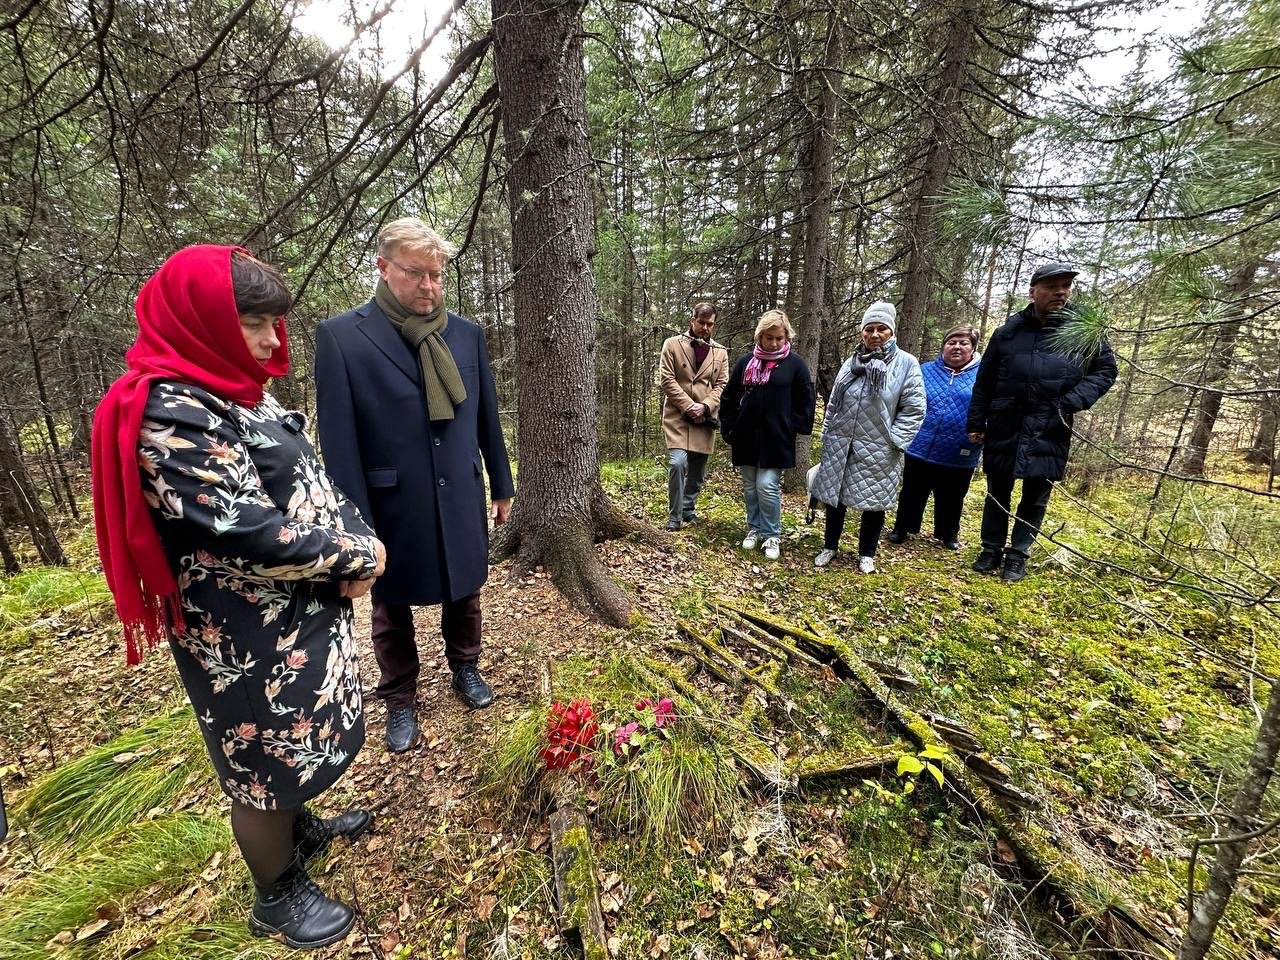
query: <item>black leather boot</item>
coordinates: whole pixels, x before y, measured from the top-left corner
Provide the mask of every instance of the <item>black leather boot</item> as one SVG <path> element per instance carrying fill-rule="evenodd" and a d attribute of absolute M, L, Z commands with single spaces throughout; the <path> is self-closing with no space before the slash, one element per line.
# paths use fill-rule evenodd
<path fill-rule="evenodd" d="M 403 753 L 410 749 L 418 741 L 420 732 L 416 719 L 416 710 L 412 707 L 390 709 L 388 712 L 386 730 L 386 741 L 387 749 L 393 753 Z"/>
<path fill-rule="evenodd" d="M 354 839 L 364 832 L 371 825 L 373 818 L 366 810 L 354 808 L 334 817 L 320 818 L 304 808 L 294 821 L 293 834 L 294 846 L 304 863 L 323 852 L 335 837 Z"/>
<path fill-rule="evenodd" d="M 1007 582 L 1019 582 L 1026 576 L 1026 556 L 1008 550 L 1005 555 L 1003 564 L 1002 579 Z"/>
<path fill-rule="evenodd" d="M 482 709 L 490 705 L 494 699 L 492 689 L 473 663 L 461 663 L 453 671 L 452 687 L 462 702 L 471 709 Z"/>
<path fill-rule="evenodd" d="M 984 547 L 972 567 L 974 571 L 991 574 L 999 572 L 1003 558 L 1003 551 L 996 548 Z"/>
<path fill-rule="evenodd" d="M 354 925 L 355 917 L 351 907 L 329 897 L 310 879 L 300 858 L 296 858 L 274 883 L 264 886 L 255 883 L 257 898 L 251 911 L 248 926 L 255 936 L 281 938 L 285 944 L 294 949 L 313 949 L 329 945 L 343 939 Z"/>

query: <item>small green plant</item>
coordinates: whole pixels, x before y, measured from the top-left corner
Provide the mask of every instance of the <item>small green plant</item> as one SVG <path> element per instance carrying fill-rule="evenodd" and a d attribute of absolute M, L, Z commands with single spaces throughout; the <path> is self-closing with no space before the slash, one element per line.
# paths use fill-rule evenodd
<path fill-rule="evenodd" d="M 914 778 L 926 771 L 937 781 L 939 789 L 945 785 L 944 773 L 940 765 L 949 752 L 946 747 L 938 744 L 932 744 L 915 754 L 905 753 L 898 757 L 896 772 L 898 777 L 907 778 L 904 787 L 904 793 L 910 793 L 914 788 Z"/>

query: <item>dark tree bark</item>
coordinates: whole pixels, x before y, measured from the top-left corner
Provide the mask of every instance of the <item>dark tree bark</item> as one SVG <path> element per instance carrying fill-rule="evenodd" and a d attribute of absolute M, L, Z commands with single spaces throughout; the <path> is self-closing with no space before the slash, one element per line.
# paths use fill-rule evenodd
<path fill-rule="evenodd" d="M 28 472 L 18 441 L 6 418 L 0 416 L 0 499 L 4 500 L 4 512 L 6 516 L 18 516 L 30 532 L 33 543 L 42 562 L 53 565 L 65 565 L 67 560 Z"/>
<path fill-rule="evenodd" d="M 819 93 L 810 146 L 810 168 L 806 191 L 805 266 L 800 308 L 796 321 L 797 337 L 795 347 L 813 375 L 817 375 L 824 332 L 829 322 L 826 293 L 829 264 L 829 238 L 832 203 L 834 140 L 840 100 L 841 36 L 838 18 L 832 18 L 817 84 Z M 795 439 L 795 467 L 787 472 L 783 487 L 790 492 L 801 492 L 811 463 L 812 437 L 802 434 Z"/>
<path fill-rule="evenodd" d="M 1261 400 L 1261 409 L 1257 431 L 1245 458 L 1248 463 L 1270 467 L 1274 463 L 1278 428 L 1280 425 L 1280 395 L 1268 394 Z"/>
<path fill-rule="evenodd" d="M 9 541 L 6 527 L 4 523 L 0 520 L 0 558 L 3 562 L 5 575 L 12 575 L 18 573 L 21 567 Z"/>
<path fill-rule="evenodd" d="M 1210 388 L 1201 391 L 1193 428 L 1182 466 L 1182 472 L 1189 476 L 1202 477 L 1214 429 L 1222 403 L 1222 394 L 1218 388 L 1224 385 L 1231 369 L 1239 336 L 1248 311 L 1248 296 L 1260 263 L 1255 259 L 1241 268 L 1226 285 L 1226 296 L 1231 304 L 1232 318 L 1217 326 L 1207 353 L 1202 386 Z"/>
<path fill-rule="evenodd" d="M 519 492 L 509 523 L 495 532 L 494 557 L 514 556 L 518 572 L 542 564 L 571 603 L 608 624 L 625 625 L 631 601 L 610 576 L 593 549 L 595 541 L 640 529 L 608 500 L 600 486 L 595 362 L 598 303 L 593 273 L 594 225 L 591 185 L 592 163 L 586 130 L 581 3 L 552 0 L 492 0 L 496 71 L 501 94 L 503 129 L 507 160 L 513 260 L 518 443 L 520 452 Z"/>
<path fill-rule="evenodd" d="M 1272 685 L 1268 705 L 1263 715 L 1250 759 L 1233 800 L 1228 831 L 1235 838 L 1215 843 L 1217 852 L 1209 872 L 1208 886 L 1196 901 L 1189 920 L 1187 933 L 1179 949 L 1178 960 L 1201 960 L 1208 954 L 1216 929 L 1236 885 L 1241 864 L 1251 839 L 1264 832 L 1258 819 L 1264 797 L 1274 771 L 1280 744 L 1280 681 Z"/>
<path fill-rule="evenodd" d="M 910 352 L 917 353 L 929 300 L 938 236 L 939 201 L 950 177 L 957 134 L 963 122 L 964 106 L 962 96 L 970 59 L 974 53 L 978 0 L 954 0 L 941 76 L 932 99 L 933 108 L 926 141 L 927 145 L 921 173 L 915 187 L 908 229 L 910 256 L 904 283 L 902 309 L 897 328 L 898 344 Z"/>

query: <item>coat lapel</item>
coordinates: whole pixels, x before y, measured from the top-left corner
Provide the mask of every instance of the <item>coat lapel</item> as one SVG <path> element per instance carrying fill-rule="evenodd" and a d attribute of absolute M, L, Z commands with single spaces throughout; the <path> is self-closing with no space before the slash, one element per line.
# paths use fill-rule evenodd
<path fill-rule="evenodd" d="M 376 302 L 371 302 L 369 312 L 358 322 L 358 328 L 411 380 L 416 384 L 422 383 L 417 360 L 408 344 L 395 329 Z"/>
<path fill-rule="evenodd" d="M 690 368 L 694 371 L 693 380 L 700 378 L 709 365 L 714 362 L 715 350 L 714 340 L 701 367 L 696 365 L 696 355 L 694 351 L 692 338 L 684 337 L 680 342 L 687 355 Z"/>

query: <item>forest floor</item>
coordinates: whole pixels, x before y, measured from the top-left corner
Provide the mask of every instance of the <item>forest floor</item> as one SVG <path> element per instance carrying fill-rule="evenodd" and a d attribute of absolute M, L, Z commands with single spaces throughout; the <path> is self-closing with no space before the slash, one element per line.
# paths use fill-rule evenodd
<path fill-rule="evenodd" d="M 1026 581 L 1012 586 L 971 572 L 983 481 L 974 482 L 958 555 L 925 537 L 882 547 L 877 574 L 860 576 L 847 552 L 824 572 L 813 569 L 822 524 L 802 525 L 803 501 L 788 498 L 782 560 L 743 553 L 740 497 L 734 473 L 718 464 L 699 507 L 706 521 L 671 536 L 668 550 L 615 541 L 599 549 L 635 602 L 629 630 L 604 629 L 571 609 L 541 573 L 518 581 L 496 566 L 485 591 L 486 672 L 500 695 L 490 710 L 467 712 L 450 693 L 444 659 L 424 643 L 423 746 L 397 757 L 382 748 L 383 709 L 369 700 L 367 746 L 320 806 L 330 812 L 358 803 L 376 813 L 376 828 L 352 844 L 340 841 L 317 871 L 324 887 L 359 907 L 358 927 L 325 957 L 572 957 L 556 919 L 545 792 L 537 790 L 547 705 L 540 695 L 540 665 L 551 662 L 554 699 L 589 698 L 605 730 L 594 769 L 573 771 L 587 801 L 610 949 L 623 958 L 1028 958 L 1098 955 L 1107 907 L 1135 911 L 1155 936 L 1175 946 L 1182 931 L 1190 841 L 1213 832 L 1249 749 L 1264 688 L 1215 654 L 1280 675 L 1280 639 L 1258 619 L 1174 583 L 1201 538 L 1232 540 L 1276 573 L 1280 510 L 1227 493 L 1170 490 L 1153 507 L 1145 478 L 1095 489 L 1086 501 L 1063 489 L 1050 508 L 1057 542 L 1168 583 L 1156 586 L 1078 559 L 1064 547 L 1035 555 Z M 164 655 L 127 668 L 100 575 L 37 569 L 0 584 L 0 775 L 15 824 L 0 852 L 0 960 L 41 957 L 243 958 L 284 955 L 280 945 L 250 938 L 243 921 L 252 890 L 173 668 Z M 903 706 L 945 714 L 968 726 L 1038 808 L 1023 815 L 1084 878 L 1086 911 L 1071 910 L 1025 876 L 1006 837 L 922 773 L 899 775 L 892 761 L 879 773 L 761 785 L 734 759 L 747 753 L 790 773 L 839 766 L 849 758 L 916 753 L 878 703 L 827 666 L 770 664 L 747 648 L 733 647 L 750 674 L 688 675 L 678 621 L 707 636 L 725 624 L 724 600 L 844 638 L 858 653 L 908 669 L 919 686 L 900 695 Z M 1274 841 L 1257 849 L 1219 937 L 1221 957 L 1275 956 L 1280 936 L 1280 862 Z M 604 482 L 629 511 L 659 526 L 665 518 L 665 470 L 656 460 L 607 465 Z M 676 720 L 614 756 L 612 728 L 653 716 L 633 705 L 641 697 L 674 699 Z M 1150 512 L 1167 557 L 1155 558 L 1133 542 Z M 92 531 L 70 540 L 84 571 L 92 568 Z M 420 637 L 437 636 L 436 611 L 421 610 Z M 365 652 L 365 692 L 376 684 L 376 666 Z"/>

